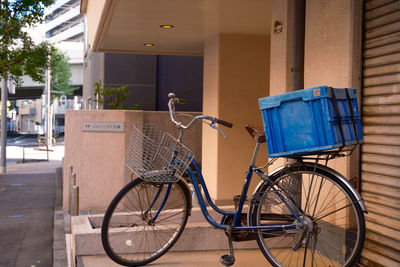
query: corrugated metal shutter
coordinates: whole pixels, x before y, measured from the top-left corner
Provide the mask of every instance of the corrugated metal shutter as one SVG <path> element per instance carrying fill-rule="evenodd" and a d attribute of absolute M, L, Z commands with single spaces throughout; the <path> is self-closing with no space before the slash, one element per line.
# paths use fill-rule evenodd
<path fill-rule="evenodd" d="M 361 172 L 362 192 L 369 214 L 366 215 L 367 237 L 360 264 L 367 266 L 400 266 L 400 0 L 366 0 L 365 4 L 364 23 L 362 111 L 365 143 L 362 147 L 361 161 Z"/>

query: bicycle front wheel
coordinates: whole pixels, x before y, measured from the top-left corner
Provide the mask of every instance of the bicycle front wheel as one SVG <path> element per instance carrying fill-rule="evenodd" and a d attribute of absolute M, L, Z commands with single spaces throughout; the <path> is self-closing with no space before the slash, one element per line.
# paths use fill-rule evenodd
<path fill-rule="evenodd" d="M 188 189 L 183 181 L 167 184 L 146 182 L 138 178 L 125 186 L 116 196 L 112 201 L 107 210 L 102 225 L 101 234 L 103 246 L 107 254 L 111 259 L 119 264 L 127 266 L 140 266 L 151 262 L 159 258 L 171 248 L 178 239 L 183 231 L 188 218 L 190 206 L 190 197 Z"/>
<path fill-rule="evenodd" d="M 324 169 L 309 165 L 292 165 L 284 168 L 270 177 L 270 182 L 265 182 L 258 190 L 253 197 L 255 203 L 251 210 L 251 225 L 295 224 L 296 228 L 283 230 L 259 230 L 257 236 L 257 242 L 264 255 L 273 266 L 352 266 L 358 259 L 362 249 L 365 237 L 365 222 L 362 210 L 353 193 L 345 186 L 343 182 L 332 173 Z"/>

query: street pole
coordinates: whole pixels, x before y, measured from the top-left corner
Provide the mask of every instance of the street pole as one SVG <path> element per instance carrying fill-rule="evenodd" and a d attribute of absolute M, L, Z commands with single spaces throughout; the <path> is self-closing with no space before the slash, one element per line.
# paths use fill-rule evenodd
<path fill-rule="evenodd" d="M 6 80 L 3 76 L 2 78 L 1 99 L 1 132 L 0 141 L 1 151 L 0 172 L 2 173 L 6 173 L 6 150 L 7 130 L 7 97 L 8 99 L 7 92 L 8 94 L 7 88 L 7 84 Z"/>
<path fill-rule="evenodd" d="M 7 88 L 6 84 L 7 82 L 5 78 L 3 73 L 2 81 L 1 94 L 1 127 L 0 131 L 1 131 L 0 139 L 1 153 L 0 158 L 1 156 L 0 163 L 0 173 L 6 173 L 6 151 L 7 129 L 7 113 L 6 115 L 7 109 Z M 0 10 L 2 10 L 2 1 L 0 1 Z M 1 15 L 0 20 L 3 21 L 3 17 L 1 13 Z"/>
<path fill-rule="evenodd" d="M 47 95 L 46 93 L 47 98 L 46 105 L 46 141 L 47 149 L 51 149 L 52 147 L 52 123 L 51 104 L 51 94 L 50 90 L 51 80 L 50 58 L 50 56 L 49 55 L 48 63 L 48 67 L 47 67 L 45 84 Z"/>

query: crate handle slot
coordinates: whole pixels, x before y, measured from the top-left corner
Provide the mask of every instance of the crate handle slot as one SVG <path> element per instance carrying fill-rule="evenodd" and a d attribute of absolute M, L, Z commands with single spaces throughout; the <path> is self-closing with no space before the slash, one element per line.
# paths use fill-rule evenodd
<path fill-rule="evenodd" d="M 343 130 L 341 122 L 341 118 L 338 107 L 338 103 L 337 102 L 335 93 L 333 88 L 331 87 L 329 87 L 329 91 L 330 90 L 333 102 L 334 111 L 336 115 L 337 119 L 342 142 L 342 147 L 346 146 L 345 145 L 345 142 Z"/>
<path fill-rule="evenodd" d="M 358 145 L 359 143 L 359 139 L 357 130 L 355 120 L 354 113 L 350 97 L 348 90 L 348 88 L 345 89 L 347 100 L 347 101 L 351 116 L 352 120 L 352 125 L 355 136 L 357 143 Z"/>

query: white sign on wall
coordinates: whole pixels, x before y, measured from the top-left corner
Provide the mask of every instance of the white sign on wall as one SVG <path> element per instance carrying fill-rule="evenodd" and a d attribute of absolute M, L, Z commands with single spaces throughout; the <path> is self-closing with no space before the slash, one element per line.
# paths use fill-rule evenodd
<path fill-rule="evenodd" d="M 82 129 L 82 131 L 93 132 L 124 132 L 124 122 L 83 122 Z"/>

